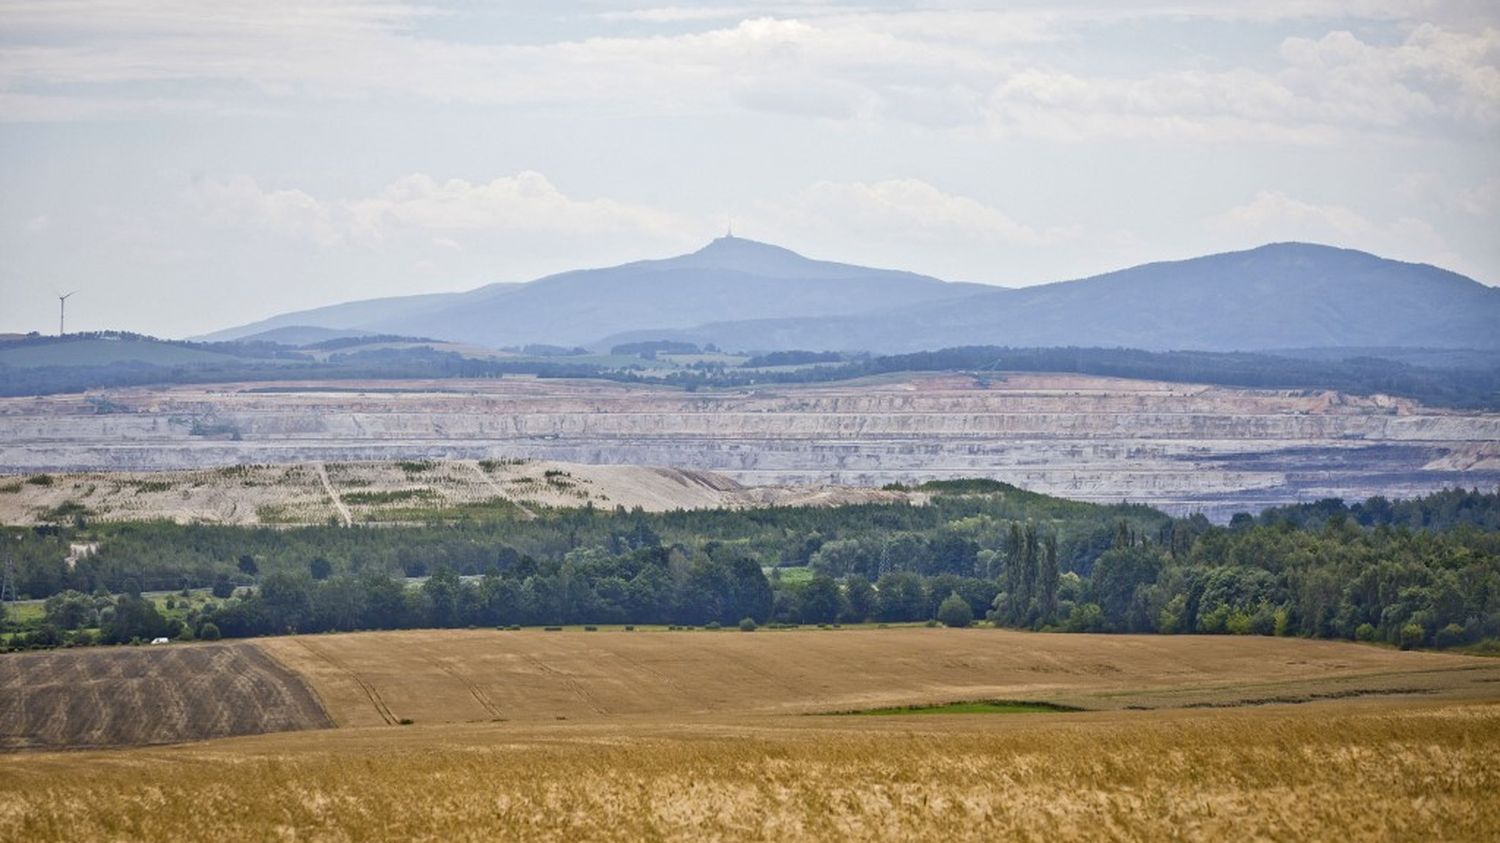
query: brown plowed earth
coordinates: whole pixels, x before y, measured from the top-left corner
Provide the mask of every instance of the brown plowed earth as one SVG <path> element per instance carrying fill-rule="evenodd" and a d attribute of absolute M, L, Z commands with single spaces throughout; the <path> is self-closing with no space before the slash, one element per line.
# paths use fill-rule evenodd
<path fill-rule="evenodd" d="M 169 743 L 232 736 L 330 727 L 332 722 L 309 686 L 251 642 L 62 650 L 0 656 L 0 751 L 86 748 Z"/>

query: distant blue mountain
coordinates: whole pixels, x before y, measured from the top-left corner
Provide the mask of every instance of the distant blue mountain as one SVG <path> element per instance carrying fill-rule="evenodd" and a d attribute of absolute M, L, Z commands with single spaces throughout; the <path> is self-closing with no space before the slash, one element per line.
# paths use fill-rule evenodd
<path fill-rule="evenodd" d="M 964 298 L 836 318 L 726 321 L 683 332 L 642 331 L 609 337 L 614 343 L 644 336 L 717 343 L 725 348 L 908 351 L 966 345 L 1131 347 L 1152 350 L 1259 350 L 1343 347 L 1500 349 L 1500 290 L 1437 267 L 1389 260 L 1358 251 L 1301 243 L 1276 243 L 1244 251 L 1139 266 L 1084 279 L 1018 289 L 988 288 Z"/>
<path fill-rule="evenodd" d="M 722 237 L 693 253 L 669 259 L 640 261 L 609 268 L 571 271 L 521 284 L 496 284 L 459 294 L 369 300 L 299 312 L 208 335 L 206 339 L 237 339 L 288 326 L 354 329 L 362 333 L 411 335 L 496 346 L 536 344 L 578 345 L 592 343 L 609 334 L 639 328 L 682 329 L 728 319 L 841 316 L 956 299 L 986 288 L 981 285 L 954 284 L 911 273 L 811 260 L 786 249 L 741 238 Z"/>
<path fill-rule="evenodd" d="M 1500 290 L 1438 267 L 1389 260 L 1358 251 L 1301 243 L 1276 243 L 1250 250 L 1139 266 L 1089 278 L 1016 289 L 944 282 L 929 276 L 812 260 L 780 247 L 727 236 L 690 255 L 552 275 L 526 284 L 496 284 L 465 293 L 370 300 L 293 313 L 212 335 L 210 339 L 238 338 L 292 326 L 420 336 L 497 346 L 545 343 L 602 347 L 636 340 L 677 339 L 748 350 L 814 349 L 896 352 L 966 345 L 1133 347 L 1147 349 L 1253 350 L 1344 347 L 1500 349 Z"/>

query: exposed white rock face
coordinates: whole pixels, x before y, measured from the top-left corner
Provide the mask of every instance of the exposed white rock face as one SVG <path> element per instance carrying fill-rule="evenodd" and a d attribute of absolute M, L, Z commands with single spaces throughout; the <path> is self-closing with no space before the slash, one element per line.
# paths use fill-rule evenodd
<path fill-rule="evenodd" d="M 0 400 L 0 465 L 6 472 L 176 469 L 233 464 L 395 459 L 520 457 L 592 464 L 657 465 L 716 471 L 748 485 L 821 483 L 864 484 L 982 475 L 1047 493 L 1098 501 L 1129 500 L 1222 517 L 1236 510 L 1323 496 L 1409 495 L 1453 485 L 1491 487 L 1500 483 L 1500 415 L 1432 410 L 1404 400 L 1320 392 L 1257 391 L 1067 375 L 1018 374 L 981 380 L 961 375 L 910 376 L 837 384 L 700 393 L 595 382 L 528 379 L 191 387 L 110 392 L 108 406 L 130 409 L 102 415 L 82 396 Z"/>

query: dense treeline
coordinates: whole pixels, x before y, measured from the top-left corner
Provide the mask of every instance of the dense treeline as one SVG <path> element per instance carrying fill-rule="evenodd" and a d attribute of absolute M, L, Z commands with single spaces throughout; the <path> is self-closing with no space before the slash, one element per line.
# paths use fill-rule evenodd
<path fill-rule="evenodd" d="M 844 356 L 837 352 L 817 352 L 802 350 L 787 350 L 767 353 L 751 357 L 740 365 L 744 368 L 756 368 L 842 362 Z"/>
<path fill-rule="evenodd" d="M 1119 348 L 1018 348 L 978 346 L 908 354 L 870 357 L 839 366 L 757 375 L 762 381 L 773 379 L 779 382 L 837 380 L 868 375 L 912 371 L 1055 372 L 1272 389 L 1327 389 L 1359 394 L 1383 393 L 1415 399 L 1433 406 L 1484 409 L 1500 408 L 1500 364 L 1491 358 L 1488 366 L 1441 368 L 1422 367 L 1383 358 L 1363 356 L 1337 360 L 1311 360 L 1270 354 L 1181 351 L 1157 352 Z"/>
<path fill-rule="evenodd" d="M 1287 524 L 1300 528 L 1319 529 L 1329 522 L 1347 519 L 1366 527 L 1382 525 L 1415 529 L 1449 530 L 1466 526 L 1488 531 L 1500 531 L 1500 508 L 1494 505 L 1494 496 L 1458 489 L 1437 492 L 1423 497 L 1393 501 L 1379 495 L 1350 505 L 1337 498 L 1324 499 L 1316 502 L 1265 509 L 1255 522 L 1265 525 Z M 1250 515 L 1244 514 L 1233 520 L 1231 526 L 1242 527 L 1251 522 Z"/>
<path fill-rule="evenodd" d="M 750 624 L 988 620 L 1000 626 L 1077 631 L 1291 635 L 1383 641 L 1402 646 L 1453 646 L 1500 637 L 1500 493 L 1449 491 L 1410 501 L 1321 502 L 1273 509 L 1216 527 L 1200 516 L 1176 520 L 1144 507 L 1089 505 L 1028 493 L 991 481 L 929 483 L 933 504 L 649 513 L 584 509 L 543 512 L 536 520 L 383 528 L 314 527 L 284 530 L 149 523 L 11 530 L 4 540 L 16 551 L 22 593 L 48 597 L 44 619 L 18 643 L 42 645 L 93 636 L 109 643 L 164 635 L 208 637 L 369 628 L 580 623 Z M 214 599 L 165 618 L 141 590 L 210 587 Z M 98 551 L 69 567 L 59 561 L 69 542 L 98 541 Z"/>
<path fill-rule="evenodd" d="M 275 381 L 295 379 L 345 380 L 483 378 L 523 375 L 553 378 L 609 377 L 629 381 L 640 380 L 625 370 L 605 370 L 596 365 L 571 362 L 566 358 L 547 360 L 476 359 L 452 352 L 423 348 L 366 350 L 331 354 L 326 360 L 251 358 L 236 360 L 161 365 L 140 361 L 115 361 L 100 365 L 55 365 L 22 367 L 0 364 L 0 396 L 40 395 L 143 385 Z"/>
<path fill-rule="evenodd" d="M 736 510 L 693 510 L 656 513 L 591 508 L 541 510 L 537 519 L 461 520 L 430 525 L 347 529 L 330 525 L 289 529 L 140 522 L 58 525 L 17 532 L 18 592 L 39 599 L 64 590 L 151 591 L 210 586 L 220 574 L 249 586 L 237 564 L 243 555 L 255 558 L 261 571 L 305 570 L 317 559 L 327 560 L 339 572 L 378 571 L 419 578 L 447 565 L 463 576 L 481 576 L 510 553 L 557 564 L 574 550 L 597 548 L 616 554 L 642 546 L 645 538 L 692 550 L 730 547 L 769 567 L 825 566 L 831 574 L 859 573 L 872 579 L 889 570 L 909 570 L 924 574 L 988 575 L 981 550 L 1001 545 L 1010 521 L 1036 520 L 1056 525 L 1063 565 L 1083 570 L 1110 545 L 1115 523 L 1123 519 L 1141 531 L 1155 530 L 1170 519 L 1156 510 L 1136 505 L 1097 506 L 1027 492 L 995 481 L 947 481 L 924 486 L 935 493 L 930 505 L 868 504 L 824 508 L 788 507 Z M 97 551 L 67 566 L 63 560 L 69 543 L 97 542 Z"/>
<path fill-rule="evenodd" d="M 693 355 L 703 353 L 698 345 L 689 342 L 666 340 L 647 341 L 631 342 L 612 346 L 609 351 L 610 355 L 637 356 L 654 360 L 658 354 L 684 354 Z"/>
<path fill-rule="evenodd" d="M 23 367 L 0 364 L 0 395 L 32 395 L 147 384 L 283 380 L 291 378 L 341 379 L 480 378 L 526 375 L 548 378 L 594 378 L 682 387 L 689 390 L 738 387 L 759 383 L 826 382 L 878 374 L 920 371 L 965 371 L 982 377 L 1003 371 L 1072 373 L 1258 388 L 1339 390 L 1356 394 L 1382 393 L 1415 399 L 1430 405 L 1474 409 L 1500 409 L 1500 358 L 1475 352 L 1463 365 L 1426 366 L 1366 355 L 1337 359 L 1305 359 L 1283 355 L 1181 351 L 1155 352 L 1117 348 L 1014 348 L 983 346 L 884 356 L 799 351 L 774 353 L 750 359 L 741 368 L 703 360 L 669 373 L 642 374 L 641 365 L 610 366 L 571 357 L 479 359 L 428 347 L 373 349 L 334 354 L 320 361 L 297 349 L 266 343 L 169 343 L 175 347 L 238 355 L 242 359 L 165 365 L 118 361 L 106 364 Z M 655 341 L 616 347 L 648 357 L 696 345 Z M 106 335 L 70 335 L 66 337 L 37 337 L 14 341 L 23 344 L 64 343 Z M 790 365 L 794 363 L 825 363 L 800 369 L 768 371 L 754 367 Z M 362 340 L 330 340 L 335 348 Z M 150 338 L 114 333 L 107 335 L 139 340 Z"/>

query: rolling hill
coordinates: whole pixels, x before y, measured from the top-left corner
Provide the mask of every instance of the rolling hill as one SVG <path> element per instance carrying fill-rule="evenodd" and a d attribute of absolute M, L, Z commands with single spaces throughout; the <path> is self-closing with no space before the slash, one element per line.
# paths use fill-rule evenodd
<path fill-rule="evenodd" d="M 927 276 L 809 259 L 781 247 L 726 236 L 687 256 L 556 274 L 524 284 L 493 284 L 469 292 L 368 300 L 298 312 L 212 334 L 207 339 L 239 339 L 290 328 L 422 336 L 492 346 L 550 343 L 599 347 L 637 340 L 676 339 L 746 350 L 818 349 L 898 352 L 966 345 L 1119 347 L 1227 351 L 1345 347 L 1500 349 L 1500 290 L 1438 267 L 1393 261 L 1363 252 L 1305 243 L 1271 244 L 1250 250 L 1144 265 L 1083 279 L 1016 289 L 944 282 Z"/>
<path fill-rule="evenodd" d="M 209 335 L 206 339 L 238 339 L 289 326 L 355 329 L 365 333 L 414 335 L 495 346 L 547 343 L 569 345 L 592 343 L 609 334 L 632 329 L 684 329 L 729 318 L 835 317 L 956 299 L 984 289 L 981 285 L 954 284 L 915 274 L 807 259 L 786 249 L 741 238 L 722 237 L 693 253 L 669 259 L 641 261 L 610 268 L 570 271 L 524 284 L 492 284 L 466 293 L 370 300 L 294 313 Z"/>
<path fill-rule="evenodd" d="M 799 348 L 904 352 L 960 345 L 1121 347 L 1159 350 L 1251 351 L 1256 350 L 1373 347 L 1500 349 L 1500 290 L 1437 267 L 1393 261 L 1361 252 L 1311 244 L 1281 243 L 1244 251 L 1134 267 L 1089 278 L 1018 289 L 991 288 L 959 299 L 839 318 L 725 321 L 682 332 L 628 332 L 606 339 L 613 343 L 648 336 L 766 350 Z"/>

